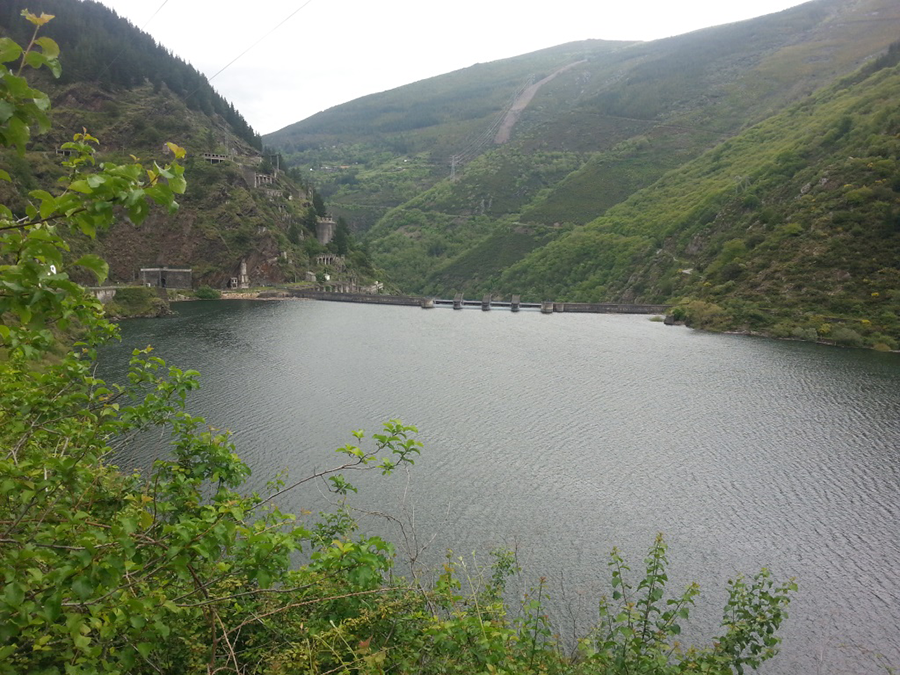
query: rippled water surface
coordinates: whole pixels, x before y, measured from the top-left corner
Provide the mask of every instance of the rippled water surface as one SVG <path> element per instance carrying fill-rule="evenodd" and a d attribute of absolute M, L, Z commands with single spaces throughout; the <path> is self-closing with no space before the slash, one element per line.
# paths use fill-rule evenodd
<path fill-rule="evenodd" d="M 419 544 L 432 542 L 422 558 L 437 561 L 448 547 L 464 556 L 502 545 L 518 549 L 525 587 L 541 574 L 550 579 L 554 618 L 565 637 L 583 629 L 606 586 L 608 550 L 618 545 L 637 569 L 657 530 L 664 532 L 670 547 L 670 580 L 675 589 L 697 579 L 703 590 L 693 632 L 710 635 L 725 597 L 725 578 L 767 566 L 779 577 L 796 576 L 801 588 L 791 608 L 781 655 L 764 669 L 768 674 L 885 672 L 881 665 L 900 663 L 900 356 L 742 337 L 705 334 L 648 321 L 648 317 L 436 310 L 317 302 L 229 302 L 182 303 L 175 318 L 123 322 L 123 342 L 103 356 L 107 377 L 121 371 L 131 348 L 152 344 L 172 364 L 201 370 L 203 386 L 190 405 L 213 425 L 229 427 L 258 487 L 284 468 L 295 478 L 337 462 L 332 449 L 351 440 L 350 429 L 377 430 L 381 422 L 394 417 L 418 426 L 426 450 L 409 475 L 359 478 L 358 508 L 390 512 L 414 522 Z M 327 496 L 310 490 L 289 495 L 281 506 L 295 510 L 319 507 Z M 156 449 L 147 441 L 119 460 L 124 465 L 145 465 Z M 368 527 L 388 528 L 377 518 Z"/>

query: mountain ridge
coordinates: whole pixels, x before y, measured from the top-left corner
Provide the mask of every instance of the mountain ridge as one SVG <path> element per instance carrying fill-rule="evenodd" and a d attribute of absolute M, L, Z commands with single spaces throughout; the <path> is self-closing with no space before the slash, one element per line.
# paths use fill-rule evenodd
<path fill-rule="evenodd" d="M 74 3 L 61 0 L 11 0 L 0 12 L 0 31 L 27 44 L 29 24 L 19 15 L 25 8 L 55 16 L 42 30 L 61 47 L 62 76 L 57 80 L 46 75 L 34 77 L 53 102 L 53 127 L 46 133 L 36 136 L 24 160 L 7 150 L 0 158 L 14 180 L 0 185 L 0 198 L 16 212 L 25 212 L 31 189 L 51 186 L 62 174 L 60 148 L 84 129 L 99 139 L 97 160 L 128 161 L 131 154 L 147 163 L 168 153 L 167 140 L 188 150 L 184 161 L 190 186 L 174 215 L 152 212 L 139 228 L 123 217 L 101 238 L 73 242 L 73 253 L 95 252 L 107 259 L 112 282 L 135 283 L 141 267 L 192 267 L 194 284 L 225 288 L 246 269 L 249 282 L 256 285 L 301 281 L 317 266 L 312 260 L 327 249 L 316 238 L 317 217 L 326 215 L 322 201 L 296 172 L 279 171 L 277 157 L 264 150 L 260 138 L 237 110 L 211 87 L 206 77 L 107 7 L 92 0 Z M 374 274 L 361 255 L 361 267 L 347 260 L 348 272 L 364 283 Z"/>
<path fill-rule="evenodd" d="M 468 137 L 459 132 L 463 121 L 477 118 L 484 127 L 503 110 L 499 92 L 510 93 L 514 80 L 496 79 L 493 88 L 484 73 L 538 73 L 548 62 L 526 55 L 495 66 L 494 71 L 455 73 L 357 101 L 288 128 L 294 134 L 280 145 L 288 160 L 306 168 L 324 194 L 365 236 L 375 259 L 404 291 L 423 293 L 539 293 L 541 299 L 680 301 L 680 290 L 707 297 L 667 271 L 662 284 L 643 273 L 666 240 L 666 228 L 654 234 L 636 231 L 600 233 L 596 220 L 708 153 L 726 152 L 733 139 L 819 95 L 888 51 L 900 23 L 900 6 L 889 0 L 817 0 L 771 15 L 652 42 L 606 45 L 540 88 L 520 117 L 507 144 L 483 146 L 463 165 L 447 166 L 450 150 Z M 465 92 L 492 90 L 494 96 L 467 107 L 460 104 L 449 122 L 415 120 L 411 112 L 402 133 L 373 124 L 355 129 L 351 140 L 326 147 L 315 144 L 342 115 L 393 108 L 422 111 L 432 100 L 416 98 L 413 92 L 450 91 L 451 75 L 459 82 L 466 74 Z M 684 194 L 671 194 L 669 209 L 691 231 L 707 227 L 718 218 L 721 186 L 685 205 Z M 563 241 L 570 260 L 565 269 L 547 268 L 537 282 L 541 262 L 562 248 Z M 783 160 L 796 174 L 806 163 L 826 160 L 811 151 L 810 156 Z M 761 193 L 755 198 L 772 202 L 765 208 L 789 212 L 788 203 Z M 720 180 L 732 190 L 744 183 L 723 174 Z M 340 168 L 322 172 L 318 163 L 332 159 Z M 785 167 L 772 162 L 761 169 L 776 174 Z M 717 170 L 730 170 L 721 160 Z M 315 134 L 299 134 L 314 126 Z M 790 133 L 779 143 L 789 145 Z M 474 125 L 468 138 L 477 137 Z"/>

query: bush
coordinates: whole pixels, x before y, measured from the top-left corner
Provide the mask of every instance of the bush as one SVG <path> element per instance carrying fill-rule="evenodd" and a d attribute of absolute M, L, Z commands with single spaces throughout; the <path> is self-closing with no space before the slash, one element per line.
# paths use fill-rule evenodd
<path fill-rule="evenodd" d="M 150 287 L 136 286 L 134 287 L 122 287 L 117 289 L 113 300 L 104 307 L 106 315 L 117 318 L 152 317 L 161 316 L 170 313 L 168 300 L 161 297 L 157 294 L 157 289 Z"/>
<path fill-rule="evenodd" d="M 699 300 L 693 300 L 683 307 L 686 325 L 692 327 L 710 330 L 720 330 L 724 328 L 728 320 L 728 316 L 723 308 L 716 304 Z"/>
<path fill-rule="evenodd" d="M 869 336 L 867 342 L 880 351 L 893 351 L 898 349 L 898 342 L 893 338 L 882 333 L 874 333 Z"/>
<path fill-rule="evenodd" d="M 200 287 L 196 290 L 194 294 L 196 298 L 205 300 L 220 299 L 221 297 L 221 292 L 206 285 Z"/>
<path fill-rule="evenodd" d="M 838 345 L 853 347 L 859 347 L 863 345 L 863 338 L 858 332 L 845 326 L 838 326 L 831 331 L 829 338 Z"/>
<path fill-rule="evenodd" d="M 792 330 L 791 335 L 796 339 L 812 342 L 816 342 L 818 339 L 818 334 L 815 328 L 798 326 Z"/>
<path fill-rule="evenodd" d="M 665 600 L 667 556 L 663 537 L 659 534 L 645 561 L 646 568 L 642 579 L 635 588 L 627 580 L 629 568 L 616 550 L 611 553 L 609 565 L 612 576 L 612 602 L 603 597 L 599 605 L 600 623 L 592 635 L 581 642 L 582 663 L 576 672 L 594 674 L 643 673 L 664 675 L 688 672 L 709 673 L 743 673 L 745 666 L 754 669 L 776 654 L 780 639 L 773 634 L 786 617 L 789 593 L 797 588 L 793 581 L 777 586 L 765 568 L 749 581 L 742 576 L 729 581 L 729 596 L 723 612 L 722 626 L 724 633 L 712 640 L 712 647 L 679 650 L 678 637 L 681 633 L 681 622 L 688 619 L 691 608 L 700 592 L 698 584 L 692 584 L 679 596 Z"/>

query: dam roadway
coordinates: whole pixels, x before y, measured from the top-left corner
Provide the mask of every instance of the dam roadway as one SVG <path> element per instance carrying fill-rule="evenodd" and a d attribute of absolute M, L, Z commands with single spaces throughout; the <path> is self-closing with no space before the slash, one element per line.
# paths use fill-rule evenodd
<path fill-rule="evenodd" d="M 279 290 L 293 297 L 336 302 L 349 302 L 353 303 L 416 306 L 428 309 L 442 307 L 457 309 L 479 308 L 485 311 L 493 309 L 507 309 L 513 311 L 527 310 L 538 311 L 546 314 L 557 313 L 607 313 L 630 314 L 665 314 L 671 305 L 657 304 L 595 303 L 558 302 L 551 301 L 533 302 L 522 302 L 518 296 L 512 296 L 512 301 L 494 301 L 489 294 L 478 300 L 465 299 L 460 293 L 452 299 L 443 299 L 428 297 L 393 295 L 376 295 L 360 293 L 336 292 L 280 287 Z"/>

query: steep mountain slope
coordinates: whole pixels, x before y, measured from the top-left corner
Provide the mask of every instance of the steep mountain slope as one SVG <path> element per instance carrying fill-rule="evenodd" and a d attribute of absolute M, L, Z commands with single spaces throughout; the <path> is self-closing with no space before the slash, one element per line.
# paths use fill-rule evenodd
<path fill-rule="evenodd" d="M 91 249 L 109 261 L 111 281 L 134 281 L 141 266 L 192 266 L 194 285 L 226 286 L 245 264 L 251 284 L 259 284 L 302 279 L 309 266 L 310 256 L 323 251 L 310 228 L 311 193 L 283 172 L 276 172 L 262 156 L 260 138 L 233 107 L 213 90 L 206 78 L 103 5 L 92 1 L 44 0 L 10 0 L 0 11 L 0 31 L 26 43 L 31 34 L 20 13 L 23 8 L 55 15 L 42 32 L 57 41 L 61 49 L 62 77 L 57 80 L 44 74 L 37 83 L 53 100 L 53 129 L 36 138 L 24 160 L 11 151 L 2 153 L 0 161 L 13 177 L 13 183 L 0 183 L 0 197 L 17 211 L 24 211 L 28 190 L 51 186 L 63 170 L 60 146 L 84 129 L 99 139 L 98 160 L 124 161 L 133 154 L 147 163 L 163 157 L 169 140 L 187 149 L 186 172 L 189 188 L 176 214 L 153 213 L 137 228 L 125 216 L 98 241 L 76 242 L 76 253 Z"/>
<path fill-rule="evenodd" d="M 613 53 L 630 43 L 599 41 L 588 41 L 563 45 L 524 56 L 482 64 L 378 94 L 371 95 L 330 109 L 264 137 L 266 144 L 279 149 L 290 164 L 303 167 L 339 214 L 346 215 L 358 230 L 366 230 L 391 207 L 399 205 L 448 175 L 494 145 L 493 141 L 515 99 L 530 86 L 555 72 L 589 57 Z"/>
<path fill-rule="evenodd" d="M 513 260 L 592 220 L 669 172 L 882 53 L 898 33 L 900 10 L 895 0 L 818 0 L 770 16 L 650 43 L 580 43 L 466 70 L 342 105 L 265 138 L 283 148 L 291 159 L 317 169 L 326 164 L 329 171 L 311 172 L 324 192 L 368 235 L 374 255 L 402 288 L 412 291 L 492 290 L 492 283 Z M 498 78 L 493 88 L 483 81 L 493 75 L 489 65 L 520 77 L 530 71 L 535 82 L 553 69 L 538 70 L 535 59 L 552 57 L 570 68 L 542 86 L 520 116 L 507 143 L 494 145 L 493 125 L 503 118 L 515 82 Z M 465 86 L 475 92 L 474 82 L 494 96 L 474 100 L 464 95 L 439 118 L 422 119 L 414 112 L 431 103 L 429 92 Z M 376 122 L 365 124 L 365 111 L 392 110 L 397 130 Z M 352 135 L 341 137 L 346 117 L 355 119 Z M 458 133 L 468 121 L 468 136 Z M 571 281 L 558 288 L 572 291 Z"/>
<path fill-rule="evenodd" d="M 834 338 L 847 344 L 880 343 L 896 348 L 900 332 L 900 134 L 900 115 L 895 104 L 900 96 L 900 44 L 895 44 L 888 53 L 858 72 L 818 92 L 679 168 L 586 226 L 570 232 L 508 268 L 491 288 L 533 296 L 587 300 L 664 301 L 685 297 L 702 300 L 692 305 L 699 324 L 813 338 Z"/>

